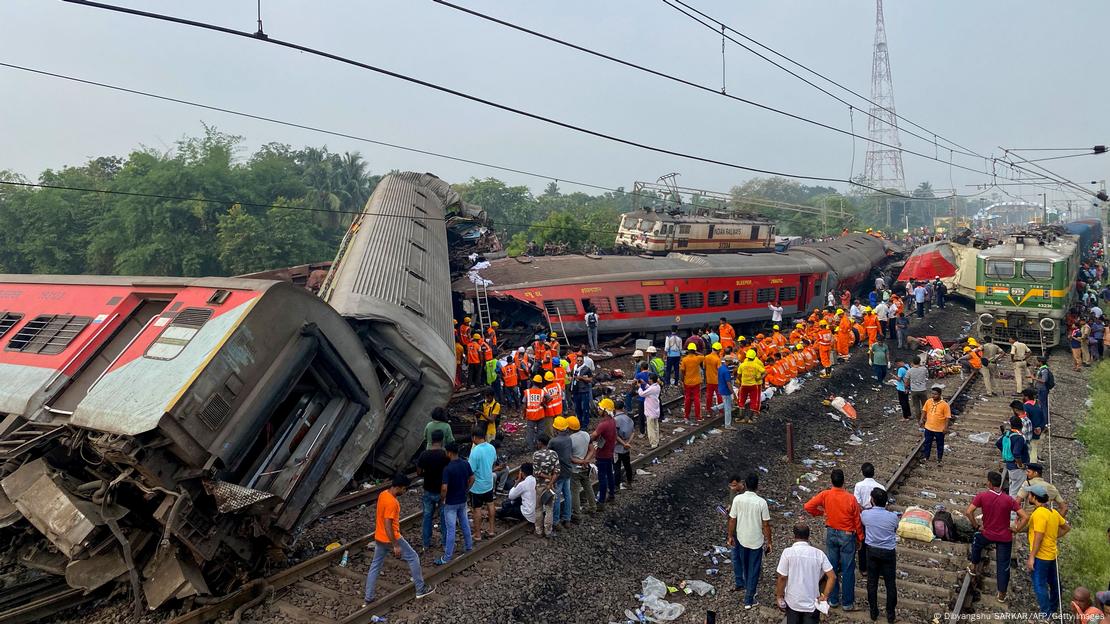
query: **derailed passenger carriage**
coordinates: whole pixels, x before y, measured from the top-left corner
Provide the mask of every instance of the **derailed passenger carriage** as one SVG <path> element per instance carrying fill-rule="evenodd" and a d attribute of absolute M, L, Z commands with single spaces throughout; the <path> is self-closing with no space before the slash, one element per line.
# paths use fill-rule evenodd
<path fill-rule="evenodd" d="M 825 305 L 828 291 L 838 292 L 860 286 L 887 257 L 887 247 L 882 239 L 860 234 L 842 237 L 831 241 L 791 248 L 787 253 L 673 254 L 662 257 L 638 256 L 567 256 L 499 259 L 479 275 L 490 282 L 486 291 L 492 316 L 513 323 L 543 323 L 571 335 L 585 333 L 585 312 L 591 307 L 601 315 L 605 332 L 664 332 L 674 325 L 689 327 L 713 324 L 722 316 L 733 322 L 752 322 L 769 318 L 767 303 L 778 301 L 788 316 Z M 455 295 L 464 298 L 476 298 L 475 284 L 467 278 L 454 282 Z"/>
<path fill-rule="evenodd" d="M 236 278 L 151 278 L 0 275 L 0 521 L 18 564 L 44 573 L 62 576 L 71 587 L 91 590 L 116 580 L 127 582 L 151 609 L 175 598 L 226 592 L 258 565 L 272 547 L 289 545 L 366 463 L 389 473 L 409 464 L 432 407 L 447 403 L 451 391 L 450 300 L 444 212 L 458 200 L 446 184 L 427 174 L 395 174 L 384 179 L 370 199 L 366 215 L 353 225 L 321 289 L 335 308 L 306 290 L 285 282 Z"/>
<path fill-rule="evenodd" d="M 120 577 L 130 577 L 152 608 L 170 598 L 209 593 L 210 583 L 228 582 L 242 565 L 253 562 L 267 545 L 289 539 L 304 523 L 316 517 L 360 465 L 383 426 L 383 392 L 353 329 L 336 313 L 307 291 L 283 283 L 258 280 L 60 276 L 0 276 L 5 307 L 0 365 L 0 410 L 5 414 L 0 439 L 2 524 L 22 537 L 19 559 L 27 566 L 63 576 L 72 587 L 93 589 Z"/>

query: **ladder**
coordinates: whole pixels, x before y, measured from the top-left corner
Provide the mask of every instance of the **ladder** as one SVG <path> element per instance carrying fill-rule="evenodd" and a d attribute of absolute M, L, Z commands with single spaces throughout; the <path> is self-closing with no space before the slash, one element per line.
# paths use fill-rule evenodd
<path fill-rule="evenodd" d="M 488 298 L 487 287 L 484 282 L 475 284 L 477 316 L 482 335 L 485 336 L 485 332 L 491 323 L 490 312 Z"/>
<path fill-rule="evenodd" d="M 561 313 L 557 307 L 555 307 L 555 313 L 559 328 L 558 339 L 561 344 L 569 349 L 570 345 L 570 342 L 566 332 Z M 550 314 L 549 317 L 549 326 L 551 331 L 554 331 L 554 324 L 550 322 Z"/>

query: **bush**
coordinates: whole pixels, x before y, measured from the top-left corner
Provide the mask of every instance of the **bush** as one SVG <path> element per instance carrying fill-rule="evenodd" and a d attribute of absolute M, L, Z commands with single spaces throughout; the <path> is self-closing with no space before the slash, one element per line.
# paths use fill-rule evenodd
<path fill-rule="evenodd" d="M 1110 525 L 1110 465 L 1110 364 L 1103 363 L 1094 369 L 1092 376 L 1092 405 L 1078 430 L 1078 438 L 1088 453 L 1079 468 L 1083 489 L 1078 498 L 1077 511 L 1071 514 L 1072 531 L 1061 541 L 1060 561 L 1063 587 L 1083 585 L 1095 592 L 1104 589 L 1110 579 L 1110 544 L 1108 544 L 1107 529 Z"/>

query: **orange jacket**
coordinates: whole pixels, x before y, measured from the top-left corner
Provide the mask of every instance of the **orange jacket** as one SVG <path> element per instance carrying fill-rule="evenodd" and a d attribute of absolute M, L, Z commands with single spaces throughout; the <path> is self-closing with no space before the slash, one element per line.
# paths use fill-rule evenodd
<path fill-rule="evenodd" d="M 545 416 L 551 417 L 560 416 L 563 412 L 563 386 L 556 381 L 553 381 L 544 386 L 543 392 L 545 396 L 544 409 Z"/>
<path fill-rule="evenodd" d="M 472 365 L 481 364 L 481 351 L 479 343 L 475 341 L 470 341 L 466 343 L 467 363 Z"/>
<path fill-rule="evenodd" d="M 733 346 L 735 345 L 736 332 L 733 326 L 727 322 L 719 325 L 719 336 L 722 347 Z"/>
<path fill-rule="evenodd" d="M 787 340 L 786 336 L 779 331 L 774 331 L 770 338 L 771 342 L 778 347 L 785 347 L 787 344 Z"/>
<path fill-rule="evenodd" d="M 850 329 L 840 329 L 835 335 L 836 351 L 841 355 L 847 355 L 852 343 L 853 337 Z"/>
<path fill-rule="evenodd" d="M 472 333 L 471 326 L 468 324 L 464 323 L 459 325 L 458 330 L 459 338 L 461 343 L 465 345 L 469 344 L 472 340 Z"/>
<path fill-rule="evenodd" d="M 525 417 L 527 420 L 534 421 L 542 420 L 545 415 L 545 411 L 544 404 L 546 396 L 544 390 L 537 386 L 533 386 L 524 391 L 524 403 Z"/>
<path fill-rule="evenodd" d="M 486 329 L 486 340 L 493 346 L 497 346 L 497 332 L 492 326 Z"/>
<path fill-rule="evenodd" d="M 789 344 L 796 344 L 801 341 L 805 339 L 805 333 L 804 329 L 799 329 L 795 328 L 789 335 Z"/>
<path fill-rule="evenodd" d="M 502 365 L 501 369 L 503 384 L 506 387 L 515 387 L 518 383 L 518 370 L 517 365 L 511 361 L 506 364 Z"/>

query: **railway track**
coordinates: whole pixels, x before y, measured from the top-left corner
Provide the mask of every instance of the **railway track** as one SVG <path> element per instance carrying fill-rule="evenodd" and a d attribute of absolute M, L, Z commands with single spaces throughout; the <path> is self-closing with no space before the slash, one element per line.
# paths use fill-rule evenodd
<path fill-rule="evenodd" d="M 263 579 L 256 579 L 235 592 L 173 619 L 169 624 L 203 624 L 228 613 L 240 612 L 272 599 L 274 608 L 291 619 L 318 624 L 360 624 L 368 622 L 415 599 L 415 591 L 406 563 L 389 556 L 378 580 L 377 599 L 368 608 L 361 608 L 366 572 L 372 559 L 372 535 L 365 535 L 336 549 L 318 555 Z M 459 554 L 447 565 L 435 568 L 425 565 L 425 580 L 433 585 L 452 579 L 532 533 L 532 525 L 525 522 L 516 523 L 507 528 L 505 522 L 499 522 L 500 533 L 476 544 L 472 552 Z M 658 448 L 646 451 L 632 461 L 635 468 L 648 468 L 654 459 L 662 457 L 720 425 L 724 419 L 717 417 L 704 420 L 699 426 L 692 427 L 673 417 L 660 424 L 661 441 Z M 418 535 L 423 515 L 418 512 L 402 517 L 402 533 L 411 537 Z M 669 409 L 682 403 L 680 395 L 664 401 L 664 408 Z M 347 566 L 340 565 L 344 551 L 348 556 Z M 428 600 L 442 599 L 433 594 Z M 366 513 L 371 517 L 373 512 L 367 508 Z"/>
<path fill-rule="evenodd" d="M 986 431 L 997 437 L 998 426 L 1010 416 L 1008 393 L 997 397 L 982 396 L 982 383 L 976 374 L 967 378 L 946 398 L 953 407 L 954 419 L 947 437 L 943 464 L 921 462 L 923 440 L 920 436 L 898 448 L 876 449 L 873 457 L 867 457 L 875 466 L 877 475 L 890 474 L 884 485 L 891 494 L 890 510 L 901 512 L 912 505 L 933 511 L 941 504 L 960 522 L 962 512 L 977 492 L 983 490 L 988 470 L 998 470 L 998 455 L 993 445 L 970 442 L 969 435 Z M 931 622 L 954 621 L 973 613 L 976 618 L 987 619 L 1013 611 L 1013 596 L 1009 605 L 998 604 L 993 598 L 994 566 L 989 564 L 979 586 L 967 570 L 970 535 L 963 531 L 956 542 L 935 540 L 929 543 L 898 538 L 898 621 Z M 847 614 L 834 609 L 835 621 L 870 621 L 866 599 L 866 578 L 856 572 L 856 604 L 861 610 Z M 885 590 L 880 581 L 878 592 L 881 618 L 884 612 Z M 825 548 L 823 531 L 812 540 L 815 546 Z M 1011 573 L 1011 596 L 1020 575 Z M 985 587 L 983 600 L 979 600 L 979 587 Z"/>

